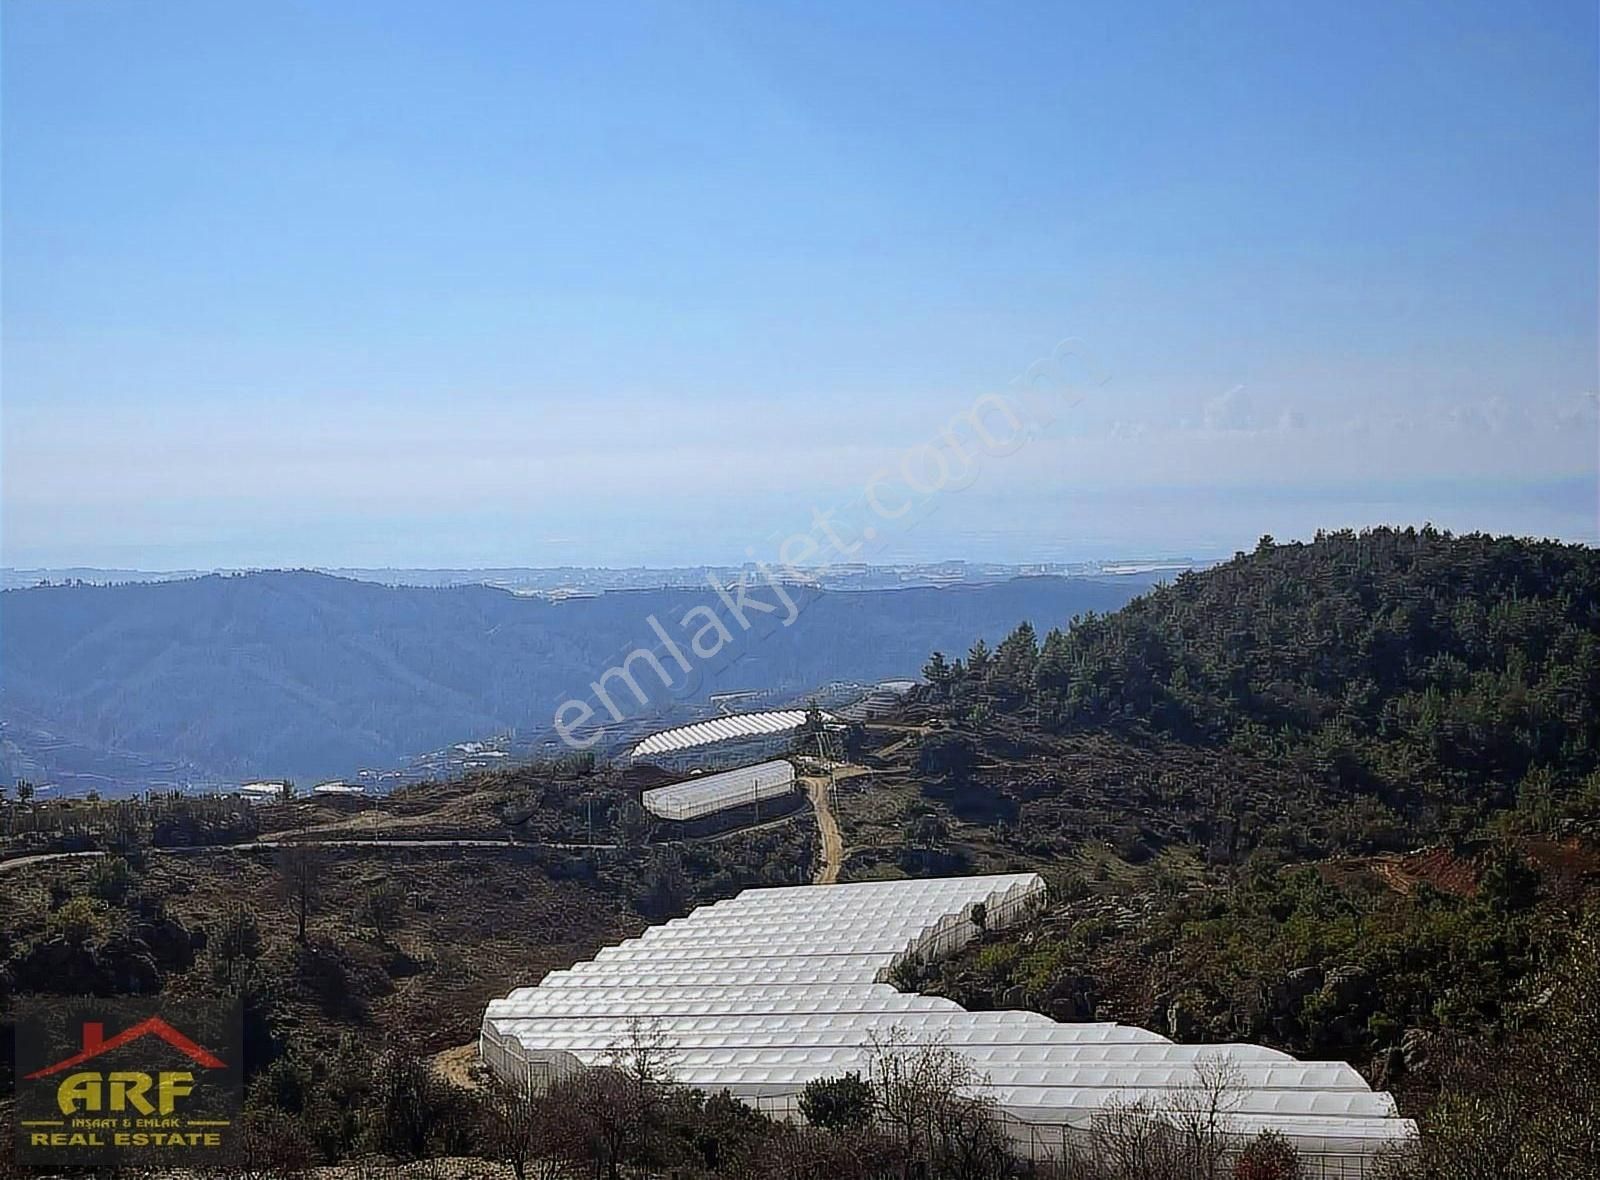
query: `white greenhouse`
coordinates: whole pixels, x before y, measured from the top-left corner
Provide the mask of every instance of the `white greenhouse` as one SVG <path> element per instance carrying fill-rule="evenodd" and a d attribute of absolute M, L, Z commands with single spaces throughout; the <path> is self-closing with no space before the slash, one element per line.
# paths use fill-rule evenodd
<path fill-rule="evenodd" d="M 807 709 L 787 709 L 734 714 L 709 719 L 657 732 L 639 741 L 629 753 L 633 761 L 647 761 L 663 767 L 723 767 L 772 758 L 788 751 L 797 732 L 806 722 Z M 838 718 L 823 712 L 822 719 L 829 725 L 839 725 Z"/>
<path fill-rule="evenodd" d="M 915 1042 L 941 1041 L 969 1058 L 1022 1154 L 1041 1159 L 1078 1149 L 1096 1111 L 1141 1100 L 1158 1109 L 1192 1099 L 1201 1066 L 1225 1062 L 1232 1082 L 1225 1124 L 1239 1142 L 1263 1131 L 1279 1131 L 1297 1146 L 1310 1179 L 1360 1177 L 1383 1147 L 1413 1137 L 1415 1124 L 1398 1117 L 1391 1095 L 1373 1092 L 1358 1072 L 1344 1063 L 1300 1062 L 1282 1052 L 1255 1045 L 1179 1045 L 1145 1029 L 1108 1023 L 1062 1024 L 1028 1011 L 969 1012 L 947 999 L 903 993 L 886 982 L 892 967 L 907 957 L 927 959 L 954 951 L 977 935 L 974 908 L 982 904 L 987 928 L 1003 928 L 1043 907 L 1046 886 L 1036 874 L 749 890 L 599 952 L 594 958 L 490 1003 L 483 1019 L 479 1050 L 500 1076 L 541 1084 L 602 1061 L 640 1019 L 650 1022 L 677 1054 L 676 1081 L 713 1092 L 722 1090 L 771 1112 L 797 1118 L 796 1099 L 808 1081 L 869 1069 L 869 1046 L 897 1029 Z"/>
<path fill-rule="evenodd" d="M 653 815 L 670 820 L 690 820 L 726 810 L 788 795 L 795 789 L 795 769 L 787 760 L 775 760 L 690 780 L 643 792 L 641 802 Z"/>

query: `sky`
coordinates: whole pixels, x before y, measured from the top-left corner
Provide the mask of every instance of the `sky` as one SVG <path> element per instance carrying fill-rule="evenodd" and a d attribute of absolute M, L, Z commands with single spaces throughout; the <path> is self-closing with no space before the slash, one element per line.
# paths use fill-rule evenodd
<path fill-rule="evenodd" d="M 609 5 L 3 0 L 0 561 L 12 567 L 678 565 L 760 558 L 823 518 L 847 521 L 838 549 L 858 559 L 1031 561 L 1233 552 L 1258 538 L 1388 522 L 1597 540 L 1597 28 L 1593 3 Z M 968 430 L 975 417 L 1007 426 L 998 445 Z"/>

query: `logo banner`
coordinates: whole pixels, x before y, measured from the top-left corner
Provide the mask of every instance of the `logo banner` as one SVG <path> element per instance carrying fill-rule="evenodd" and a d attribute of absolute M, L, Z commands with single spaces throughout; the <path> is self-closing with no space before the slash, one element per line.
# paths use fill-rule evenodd
<path fill-rule="evenodd" d="M 242 1101 L 242 1020 L 237 1005 L 163 1002 L 159 999 L 86 999 L 33 1000 L 18 1006 L 15 1049 L 15 1123 L 18 1162 L 61 1166 L 134 1163 L 200 1169 L 225 1162 L 234 1152 Z"/>

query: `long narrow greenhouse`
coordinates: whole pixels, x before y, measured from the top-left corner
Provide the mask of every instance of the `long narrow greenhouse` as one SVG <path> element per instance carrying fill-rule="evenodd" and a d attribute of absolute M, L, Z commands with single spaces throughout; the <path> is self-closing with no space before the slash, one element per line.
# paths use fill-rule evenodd
<path fill-rule="evenodd" d="M 957 950 L 978 934 L 974 907 L 983 906 L 983 926 L 999 930 L 1041 909 L 1045 882 L 1036 874 L 749 890 L 599 952 L 594 958 L 490 1003 L 483 1019 L 479 1050 L 500 1076 L 543 1084 L 600 1062 L 640 1019 L 648 1021 L 678 1054 L 677 1082 L 734 1096 L 776 1114 L 798 1119 L 797 1098 L 808 1081 L 869 1069 L 869 1048 L 897 1028 L 914 1043 L 939 1041 L 967 1056 L 981 1078 L 981 1095 L 994 1101 L 1019 1151 L 1034 1158 L 1059 1157 L 1083 1144 L 1096 1112 L 1141 1101 L 1155 1111 L 1193 1098 L 1202 1067 L 1224 1062 L 1232 1081 L 1225 1130 L 1239 1140 L 1275 1130 L 1297 1146 L 1309 1178 L 1362 1177 L 1381 1148 L 1413 1137 L 1415 1124 L 1398 1117 L 1392 1096 L 1372 1091 L 1358 1072 L 1344 1063 L 1300 1062 L 1282 1052 L 1255 1045 L 1179 1045 L 1145 1029 L 1108 1023 L 1062 1024 L 1028 1011 L 969 1012 L 947 999 L 903 993 L 886 982 L 892 969 L 907 956 L 925 960 Z"/>
<path fill-rule="evenodd" d="M 659 817 L 672 820 L 689 820 L 736 807 L 745 806 L 790 794 L 795 788 L 795 771 L 791 762 L 782 759 L 688 780 L 644 792 L 641 797 L 644 808 Z"/>
<path fill-rule="evenodd" d="M 788 734 L 798 729 L 806 720 L 806 710 L 792 709 L 754 712 L 714 718 L 661 731 L 644 738 L 633 748 L 631 756 L 637 759 L 740 738 L 777 734 Z"/>

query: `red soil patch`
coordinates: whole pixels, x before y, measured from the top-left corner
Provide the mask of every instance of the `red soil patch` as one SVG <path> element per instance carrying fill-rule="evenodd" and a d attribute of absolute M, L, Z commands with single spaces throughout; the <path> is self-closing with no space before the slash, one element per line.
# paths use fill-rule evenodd
<path fill-rule="evenodd" d="M 1440 846 L 1405 854 L 1385 854 L 1369 858 L 1332 862 L 1324 867 L 1324 877 L 1330 881 L 1347 880 L 1367 872 L 1398 894 L 1410 895 L 1423 883 L 1443 893 L 1466 898 L 1475 894 L 1485 865 L 1486 853 L 1478 849 L 1458 855 Z M 1600 848 L 1578 836 L 1562 838 L 1522 838 L 1514 844 L 1552 888 L 1582 887 L 1588 880 L 1600 878 Z"/>

